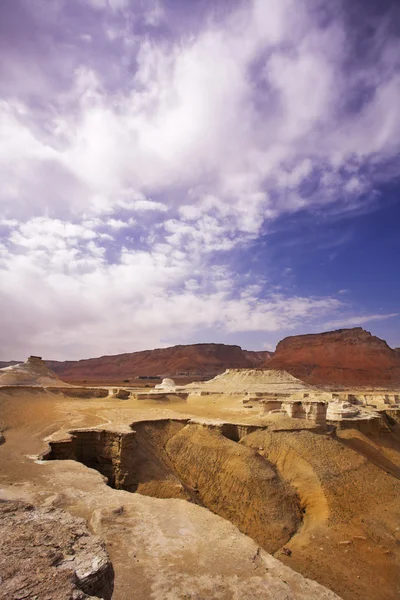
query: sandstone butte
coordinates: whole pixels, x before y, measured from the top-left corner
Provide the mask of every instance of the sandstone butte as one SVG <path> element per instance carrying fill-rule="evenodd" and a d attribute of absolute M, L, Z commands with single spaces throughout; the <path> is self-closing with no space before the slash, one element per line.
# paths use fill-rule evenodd
<path fill-rule="evenodd" d="M 359 327 L 350 329 L 340 329 L 336 331 L 287 337 L 279 343 L 273 356 L 269 361 L 264 363 L 263 368 L 283 369 L 306 382 L 312 384 L 352 386 L 366 386 L 370 385 L 379 386 L 395 385 L 400 383 L 400 353 L 390 348 L 386 342 Z"/>

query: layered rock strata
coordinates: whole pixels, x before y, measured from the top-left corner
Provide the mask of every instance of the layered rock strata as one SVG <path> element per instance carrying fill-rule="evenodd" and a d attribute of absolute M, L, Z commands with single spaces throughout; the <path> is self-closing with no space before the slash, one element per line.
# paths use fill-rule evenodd
<path fill-rule="evenodd" d="M 265 363 L 264 367 L 270 369 L 284 369 L 293 375 L 312 385 L 347 386 L 387 386 L 400 385 L 400 358 L 397 352 L 390 348 L 386 342 L 359 327 L 351 329 L 342 329 L 330 332 L 287 337 L 279 343 L 271 360 Z"/>
<path fill-rule="evenodd" d="M 0 369 L 0 386 L 5 386 L 9 385 L 18 386 L 52 386 L 65 387 L 68 385 L 59 379 L 57 375 L 49 369 L 41 357 L 31 356 L 25 363 L 17 364 Z"/>
<path fill-rule="evenodd" d="M 235 345 L 215 344 L 205 344 L 181 345 L 171 347 L 75 361 L 47 361 L 48 366 L 67 381 L 109 381 L 127 379 L 138 377 L 163 377 L 186 376 L 212 377 L 228 368 L 253 368 L 259 366 L 269 359 L 272 353 L 265 351 L 247 351 Z"/>
<path fill-rule="evenodd" d="M 242 430 L 223 425 L 204 425 L 182 421 L 141 422 L 134 425 L 135 431 L 117 432 L 102 430 L 74 430 L 66 440 L 50 441 L 51 450 L 47 459 L 73 459 L 99 471 L 105 476 L 112 487 L 161 498 L 182 498 L 204 506 L 235 524 L 268 551 L 274 551 L 288 541 L 301 522 L 301 515 L 295 493 L 278 475 L 271 464 L 250 449 L 240 446 L 231 440 L 247 434 L 254 428 L 243 426 Z"/>

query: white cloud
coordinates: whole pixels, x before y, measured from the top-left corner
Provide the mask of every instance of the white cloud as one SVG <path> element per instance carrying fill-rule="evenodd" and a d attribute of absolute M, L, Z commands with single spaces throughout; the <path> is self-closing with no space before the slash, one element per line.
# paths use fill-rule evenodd
<path fill-rule="evenodd" d="M 53 136 L 48 139 L 30 126 L 35 116 L 20 101 L 18 105 L 29 112 L 23 118 L 12 103 L 2 103 L 3 154 L 0 159 L 8 167 L 6 181 L 13 181 L 9 197 L 26 196 L 38 160 L 44 178 L 54 163 L 72 187 L 80 186 L 79 203 L 75 194 L 42 194 L 43 211 L 109 210 L 119 202 L 126 189 L 133 188 L 139 194 L 167 194 L 169 205 L 198 203 L 191 191 L 201 188 L 196 197 L 214 195 L 228 207 L 240 226 L 257 234 L 265 217 L 274 218 L 282 212 L 336 200 L 340 189 L 350 198 L 368 190 L 372 182 L 358 174 L 359 169 L 367 158 L 375 161 L 394 156 L 399 147 L 400 119 L 397 108 L 400 80 L 392 66 L 395 47 L 382 58 L 385 68 L 377 81 L 380 64 L 371 67 L 361 76 L 376 81 L 376 93 L 356 115 L 347 116 L 339 110 L 349 84 L 342 64 L 350 47 L 339 21 L 320 29 L 304 3 L 294 3 L 288 0 L 265 2 L 256 0 L 234 11 L 221 26 L 210 25 L 194 36 L 176 42 L 144 38 L 137 43 L 137 69 L 128 87 L 111 93 L 101 82 L 100 74 L 84 65 L 77 69 L 73 86 L 63 98 L 63 117 L 52 115 L 48 124 Z M 321 171 L 319 193 L 311 197 L 285 193 L 272 203 L 268 191 L 295 189 L 316 170 Z M 144 197 L 143 202 L 137 202 L 134 210 L 164 210 L 163 204 Z M 92 0 L 99 8 L 120 10 L 125 2 Z M 346 176 L 343 169 L 352 160 L 356 171 Z M 175 197 L 175 187 L 183 188 L 183 201 Z M 56 139 L 64 142 L 60 151 L 54 143 Z M 69 106 L 78 107 L 78 111 L 69 112 Z"/>
<path fill-rule="evenodd" d="M 23 224 L 10 237 L 0 264 L 1 289 L 0 300 L 4 309 L 0 317 L 0 327 L 8 342 L 3 350 L 7 355 L 20 356 L 35 352 L 54 358 L 80 358 L 107 352 L 120 352 L 162 345 L 164 339 L 173 340 L 176 335 L 188 339 L 202 329 L 211 328 L 224 334 L 246 331 L 278 331 L 333 312 L 341 305 L 334 298 L 309 298 L 269 295 L 260 300 L 261 285 L 250 282 L 241 286 L 241 295 L 236 297 L 231 269 L 223 266 L 204 266 L 202 254 L 184 252 L 170 244 L 155 244 L 151 251 L 122 249 L 121 253 L 111 265 L 105 259 L 105 247 L 95 234 L 89 235 L 87 227 L 79 224 L 62 224 L 58 221 L 34 219 Z M 18 250 L 23 245 L 24 253 Z"/>
<path fill-rule="evenodd" d="M 165 12 L 163 6 L 159 0 L 148 0 L 148 7 L 145 16 L 145 23 L 154 27 L 155 27 L 161 24 L 165 16 Z"/>
<path fill-rule="evenodd" d="M 110 228 L 118 230 L 118 229 L 129 228 L 135 225 L 136 221 L 132 218 L 129 219 L 125 221 L 120 219 L 115 219 L 111 218 L 106 221 L 105 225 Z"/>
<path fill-rule="evenodd" d="M 394 318 L 399 316 L 399 313 L 392 313 L 388 314 L 382 314 L 362 315 L 358 316 L 344 317 L 340 319 L 336 319 L 328 322 L 324 324 L 324 328 L 326 329 L 338 327 L 353 327 L 360 326 L 366 323 L 374 321 L 379 321 Z"/>
<path fill-rule="evenodd" d="M 295 294 L 275 296 L 273 283 L 255 281 L 234 275 L 229 251 L 240 249 L 259 236 L 265 223 L 285 213 L 342 202 L 339 211 L 351 210 L 374 185 L 374 173 L 398 154 L 400 135 L 400 78 L 396 70 L 398 43 L 390 39 L 382 41 L 382 50 L 374 64 L 357 67 L 350 77 L 345 67 L 351 46 L 340 18 L 320 28 L 308 3 L 291 0 L 256 0 L 241 4 L 220 21 L 208 19 L 188 37 L 141 36 L 135 29 L 136 18 L 125 0 L 81 0 L 102 15 L 105 41 L 112 58 L 116 47 L 121 49 L 120 64 L 127 65 L 122 82 L 116 75 L 117 67 L 108 60 L 104 68 L 93 52 L 100 52 L 94 35 L 81 39 L 88 60 L 70 60 L 74 47 L 53 48 L 69 82 L 61 90 L 47 81 L 0 102 L 0 157 L 2 224 L 10 229 L 1 247 L 3 330 L 11 344 L 6 351 L 16 355 L 30 351 L 54 357 L 71 357 L 144 348 L 208 327 L 231 333 L 243 331 L 279 331 L 321 318 L 333 327 L 340 322 L 331 318 L 342 305 L 333 298 L 302 298 Z M 343 110 L 350 87 L 364 81 L 375 89 L 353 115 Z M 160 2 L 150 2 L 142 21 L 155 28 L 167 17 Z M 340 324 L 357 324 L 394 315 L 345 318 Z M 315 191 L 305 193 L 302 186 L 314 180 Z M 135 240 L 125 237 L 134 226 Z M 40 96 L 30 104 L 33 91 Z"/>

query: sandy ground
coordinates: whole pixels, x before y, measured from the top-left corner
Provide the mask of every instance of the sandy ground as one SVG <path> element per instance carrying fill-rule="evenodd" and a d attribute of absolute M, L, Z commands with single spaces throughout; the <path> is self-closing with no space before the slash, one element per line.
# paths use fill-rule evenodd
<path fill-rule="evenodd" d="M 287 419 L 266 421 L 258 416 L 258 407 L 244 409 L 240 396 L 191 397 L 188 402 L 160 403 L 139 400 L 93 399 L 78 400 L 40 391 L 0 391 L 0 429 L 4 430 L 6 441 L 0 448 L 0 497 L 27 500 L 39 505 L 53 505 L 85 518 L 93 531 L 105 539 L 116 573 L 114 600 L 140 599 L 267 598 L 328 598 L 322 587 L 313 590 L 281 563 L 286 565 L 332 589 L 345 600 L 393 600 L 399 597 L 400 585 L 400 512 L 399 493 L 400 439 L 396 432 L 373 438 L 358 431 L 346 430 L 336 436 L 313 432 L 305 421 Z M 163 418 L 193 418 L 268 426 L 268 430 L 251 433 L 240 443 L 256 450 L 275 465 L 282 479 L 294 487 L 305 512 L 302 526 L 286 546 L 292 551 L 290 557 L 278 550 L 277 561 L 264 552 L 249 538 L 240 534 L 234 526 L 203 508 L 182 500 L 162 500 L 109 488 L 100 474 L 74 461 L 38 461 L 34 459 L 49 448 L 44 438 L 74 429 L 90 427 L 125 428 L 135 422 Z"/>

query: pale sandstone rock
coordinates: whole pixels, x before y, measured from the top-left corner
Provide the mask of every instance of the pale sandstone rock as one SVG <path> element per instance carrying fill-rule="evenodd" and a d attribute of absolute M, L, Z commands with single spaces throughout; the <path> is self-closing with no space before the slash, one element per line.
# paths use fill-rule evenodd
<path fill-rule="evenodd" d="M 327 403 L 320 401 L 314 401 L 310 399 L 299 401 L 288 400 L 284 401 L 272 400 L 260 400 L 260 416 L 271 414 L 279 414 L 286 415 L 294 419 L 304 419 L 312 422 L 318 425 L 326 425 Z"/>
<path fill-rule="evenodd" d="M 347 418 L 351 418 L 356 417 L 360 415 L 360 410 L 355 406 L 347 402 L 342 402 L 333 402 L 329 403 L 327 413 L 327 420 L 341 420 Z"/>
<path fill-rule="evenodd" d="M 184 387 L 194 393 L 202 392 L 221 393 L 227 394 L 232 393 L 242 394 L 245 393 L 275 393 L 284 394 L 303 393 L 313 389 L 312 387 L 305 384 L 285 371 L 263 369 L 228 369 L 222 374 L 206 382 L 195 382 Z"/>
<path fill-rule="evenodd" d="M 162 383 L 160 384 L 155 385 L 155 389 L 173 389 L 177 386 L 176 385 L 173 379 L 168 378 L 164 378 L 162 381 Z"/>
<path fill-rule="evenodd" d="M 36 356 L 30 356 L 26 362 L 6 367 L 0 370 L 0 386 L 12 385 L 31 386 L 69 386 L 60 380 L 55 373 L 52 372 L 41 358 Z"/>

